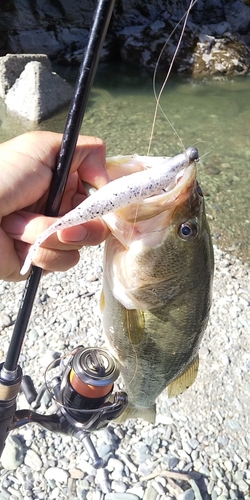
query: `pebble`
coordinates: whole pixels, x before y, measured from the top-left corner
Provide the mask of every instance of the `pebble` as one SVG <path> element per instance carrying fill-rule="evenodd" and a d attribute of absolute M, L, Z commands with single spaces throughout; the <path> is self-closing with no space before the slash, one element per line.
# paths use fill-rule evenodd
<path fill-rule="evenodd" d="M 71 468 L 70 470 L 69 468 L 69 473 L 72 478 L 75 479 L 81 479 L 85 476 L 84 475 L 83 471 L 77 468 Z"/>
<path fill-rule="evenodd" d="M 104 500 L 140 500 L 140 499 L 137 495 L 130 493 L 109 493 L 105 495 Z"/>
<path fill-rule="evenodd" d="M 194 500 L 195 497 L 193 489 L 188 489 L 182 493 L 179 496 L 178 494 L 177 500 Z"/>
<path fill-rule="evenodd" d="M 96 470 L 92 465 L 92 464 L 88 462 L 88 461 L 84 459 L 80 459 L 78 463 L 79 468 L 84 472 L 85 472 L 90 475 L 96 475 Z"/>
<path fill-rule="evenodd" d="M 0 500 L 25 500 L 50 498 L 61 499 L 71 495 L 73 500 L 182 500 L 198 499 L 197 490 L 203 500 L 236 500 L 240 498 L 248 500 L 249 480 L 249 441 L 246 433 L 250 387 L 248 359 L 250 350 L 249 335 L 239 320 L 228 313 L 231 304 L 244 308 L 244 317 L 250 323 L 250 308 L 246 305 L 239 304 L 236 286 L 238 282 L 246 291 L 249 286 L 248 269 L 236 259 L 227 257 L 227 274 L 220 272 L 220 259 L 225 257 L 216 251 L 216 265 L 214 299 L 209 324 L 203 340 L 203 349 L 198 376 L 195 384 L 179 398 L 168 400 L 165 391 L 157 401 L 157 424 L 151 425 L 141 420 L 130 420 L 121 425 L 112 423 L 108 428 L 92 434 L 93 442 L 105 460 L 105 469 L 96 471 L 81 442 L 68 436 L 51 433 L 34 425 L 22 427 L 18 430 L 23 457 L 8 474 L 1 468 Z M 53 298 L 37 301 L 30 325 L 30 343 L 24 343 L 22 365 L 33 378 L 37 390 L 44 383 L 44 370 L 50 361 L 69 350 L 82 343 L 88 345 L 102 345 L 101 328 L 97 313 L 98 307 L 98 294 L 101 288 L 100 279 L 88 283 L 89 291 L 94 291 L 91 297 L 81 297 L 75 291 L 76 283 L 85 276 L 87 270 L 94 269 L 97 262 L 102 260 L 102 247 L 95 249 L 85 248 L 79 267 L 68 273 L 56 273 L 44 277 L 41 285 L 44 298 L 49 284 L 52 290 L 61 290 L 56 306 Z M 158 470 L 186 471 L 195 483 L 181 481 L 182 494 L 172 495 L 167 488 L 168 481 L 162 474 L 147 482 L 139 479 Z M 12 300 L 14 284 L 5 289 L 6 313 L 13 317 L 8 305 Z M 56 411 L 48 398 L 46 405 L 49 411 Z M 2 351 L 6 350 L 7 342 L 3 334 Z M 67 303 L 67 292 L 71 298 L 70 312 Z M 7 444 L 7 455 L 10 456 L 11 445 Z M 66 332 L 66 325 L 70 323 L 70 331 Z M 201 475 L 194 478 L 194 470 Z M 225 312 L 221 310 L 221 298 Z M 218 382 L 218 369 L 221 377 Z M 13 439 L 14 433 L 8 435 Z"/>
<path fill-rule="evenodd" d="M 13 470 L 17 469 L 17 467 L 23 463 L 24 454 L 23 447 L 23 446 L 20 440 L 15 435 L 9 434 L 6 441 L 5 446 L 2 453 L 1 458 L 2 467 L 5 469 L 9 470 Z"/>
<path fill-rule="evenodd" d="M 224 465 L 226 469 L 227 470 L 231 472 L 233 469 L 233 464 L 231 460 L 225 460 Z"/>
<path fill-rule="evenodd" d="M 25 456 L 24 461 L 25 464 L 33 470 L 36 471 L 40 471 L 42 467 L 42 461 L 38 453 L 31 449 L 28 449 Z"/>
<path fill-rule="evenodd" d="M 11 317 L 9 315 L 2 311 L 0 311 L 0 330 L 1 330 L 11 325 L 12 323 Z"/>
<path fill-rule="evenodd" d="M 65 470 L 58 467 L 51 467 L 46 470 L 44 475 L 46 479 L 52 479 L 60 483 L 66 483 L 69 476 L 69 472 Z"/>
<path fill-rule="evenodd" d="M 143 500 L 156 500 L 158 495 L 158 493 L 154 487 L 152 486 L 148 486 L 145 491 L 145 492 L 143 496 Z"/>
<path fill-rule="evenodd" d="M 124 493 L 125 492 L 127 488 L 126 489 L 126 484 L 122 481 L 121 481 L 116 480 L 112 481 L 111 485 L 111 489 L 115 491 L 116 492 Z"/>

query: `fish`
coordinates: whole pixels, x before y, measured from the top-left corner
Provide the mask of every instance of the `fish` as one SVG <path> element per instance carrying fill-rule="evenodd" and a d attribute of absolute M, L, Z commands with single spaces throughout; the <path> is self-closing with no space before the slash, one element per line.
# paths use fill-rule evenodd
<path fill-rule="evenodd" d="M 134 200 L 129 206 L 125 206 L 103 216 L 111 232 L 105 243 L 103 273 L 103 288 L 101 296 L 101 308 L 103 328 L 106 344 L 120 365 L 120 372 L 128 398 L 128 406 L 119 418 L 119 423 L 131 418 L 140 418 L 154 424 L 156 416 L 156 398 L 167 388 L 169 398 L 175 397 L 181 394 L 193 384 L 197 376 L 199 363 L 199 349 L 208 321 L 211 304 L 214 262 L 212 241 L 205 211 L 205 203 L 201 188 L 197 181 L 197 161 L 193 161 L 182 170 L 175 174 L 164 188 L 143 199 Z M 107 170 L 110 178 L 123 177 L 124 172 L 145 168 L 145 163 L 137 164 L 125 157 L 118 160 L 114 158 L 107 161 Z"/>
<path fill-rule="evenodd" d="M 137 171 L 133 172 L 128 175 L 116 178 L 102 187 L 86 199 L 74 209 L 64 215 L 54 223 L 41 234 L 30 248 L 20 272 L 21 275 L 25 275 L 28 271 L 36 254 L 38 249 L 51 234 L 63 229 L 81 224 L 102 216 L 124 206 L 128 206 L 134 202 L 138 202 L 160 190 L 166 188 L 176 176 L 180 172 L 194 162 L 198 161 L 198 150 L 194 147 L 190 147 L 185 151 L 173 157 L 154 157 L 134 155 L 127 155 L 126 160 L 128 169 L 137 165 Z M 119 164 L 119 157 L 117 157 L 115 162 Z"/>

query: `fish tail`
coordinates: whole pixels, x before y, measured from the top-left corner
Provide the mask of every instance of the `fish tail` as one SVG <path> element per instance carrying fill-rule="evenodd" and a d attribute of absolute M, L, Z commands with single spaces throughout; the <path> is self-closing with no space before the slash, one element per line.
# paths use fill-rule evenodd
<path fill-rule="evenodd" d="M 156 405 L 154 405 L 148 408 L 136 407 L 132 405 L 128 405 L 124 411 L 115 421 L 115 423 L 123 423 L 128 419 L 132 418 L 136 419 L 139 418 L 144 420 L 149 423 L 153 424 L 155 423 L 156 415 Z"/>

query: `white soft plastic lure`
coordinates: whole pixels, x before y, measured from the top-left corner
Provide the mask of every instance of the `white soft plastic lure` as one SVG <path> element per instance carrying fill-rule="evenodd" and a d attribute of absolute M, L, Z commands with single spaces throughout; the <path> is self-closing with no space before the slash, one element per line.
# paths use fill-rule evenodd
<path fill-rule="evenodd" d="M 159 191 L 167 188 L 168 184 L 175 178 L 177 174 L 186 168 L 194 161 L 198 161 L 199 157 L 197 149 L 193 147 L 189 147 L 185 152 L 171 158 L 159 157 L 140 157 L 137 155 L 131 156 L 131 163 L 134 160 L 142 160 L 146 169 L 114 180 L 104 186 L 95 192 L 74 209 L 66 214 L 54 223 L 41 234 L 30 248 L 20 273 L 23 275 L 27 273 L 39 247 L 50 235 L 60 230 L 86 222 L 101 217 L 110 212 L 124 207 L 153 195 Z"/>

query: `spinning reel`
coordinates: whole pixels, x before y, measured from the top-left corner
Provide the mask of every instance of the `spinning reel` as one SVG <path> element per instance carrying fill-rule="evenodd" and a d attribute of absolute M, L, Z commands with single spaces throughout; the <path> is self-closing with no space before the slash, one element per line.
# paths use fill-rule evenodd
<path fill-rule="evenodd" d="M 49 431 L 71 435 L 81 441 L 93 462 L 94 467 L 98 468 L 102 466 L 102 459 L 98 456 L 90 437 L 90 432 L 104 428 L 113 420 L 118 418 L 127 406 L 127 395 L 123 392 L 117 392 L 113 393 L 114 383 L 120 373 L 117 362 L 105 348 L 86 348 L 79 346 L 71 354 L 65 365 L 65 358 L 61 359 L 59 373 L 43 385 L 37 395 L 32 380 L 29 376 L 24 376 L 21 384 L 21 388 L 28 402 L 32 404 L 33 410 L 16 410 L 12 416 L 13 407 L 12 394 L 20 384 L 21 373 L 18 369 L 17 378 L 11 389 L 9 393 L 9 404 L 4 408 L 0 408 L 0 420 L 6 414 L 5 422 L 8 423 L 8 430 L 13 430 L 31 422 L 36 423 Z M 47 389 L 57 406 L 57 410 L 54 414 L 48 415 L 40 414 L 34 411 L 39 408 L 42 397 Z M 0 376 L 0 394 L 6 387 L 5 382 Z M 47 374 L 58 363 L 56 359 L 48 368 Z M 8 408 L 11 414 L 8 419 Z"/>

